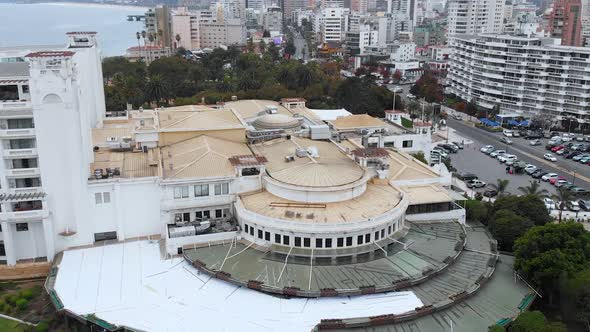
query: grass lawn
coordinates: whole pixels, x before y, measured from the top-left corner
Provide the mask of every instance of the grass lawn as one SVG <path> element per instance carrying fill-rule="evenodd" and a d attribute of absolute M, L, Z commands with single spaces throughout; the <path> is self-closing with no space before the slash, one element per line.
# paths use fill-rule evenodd
<path fill-rule="evenodd" d="M 18 322 L 2 318 L 0 318 L 0 332 L 9 332 L 7 331 L 16 332 L 23 332 L 25 331 L 21 326 L 20 327 Z"/>

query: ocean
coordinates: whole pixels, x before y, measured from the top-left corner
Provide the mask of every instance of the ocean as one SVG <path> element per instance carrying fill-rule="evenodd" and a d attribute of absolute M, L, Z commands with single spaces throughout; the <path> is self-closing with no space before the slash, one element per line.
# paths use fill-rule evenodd
<path fill-rule="evenodd" d="M 24 45 L 38 45 L 65 44 L 66 40 L 65 33 L 71 31 L 96 31 L 103 56 L 123 55 L 126 49 L 137 44 L 135 33 L 144 29 L 144 22 L 127 21 L 127 15 L 136 15 L 145 13 L 146 8 L 139 7 L 116 6 L 95 4 L 53 3 L 27 4 L 0 3 L 0 47 Z"/>

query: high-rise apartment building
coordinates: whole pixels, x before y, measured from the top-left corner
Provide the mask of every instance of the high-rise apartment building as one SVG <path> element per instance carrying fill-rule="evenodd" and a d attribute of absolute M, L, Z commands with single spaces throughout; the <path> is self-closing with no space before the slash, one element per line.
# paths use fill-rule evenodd
<path fill-rule="evenodd" d="M 448 35 L 462 34 L 485 33 L 498 33 L 502 32 L 505 0 L 450 0 L 448 3 Z"/>
<path fill-rule="evenodd" d="M 553 38 L 561 38 L 561 44 L 568 46 L 582 46 L 582 4 L 580 0 L 556 0 L 554 3 L 553 10 L 549 18 L 549 28 Z"/>
<path fill-rule="evenodd" d="M 448 77 L 449 91 L 465 100 L 471 100 L 483 107 L 490 109 L 497 105 L 503 113 L 513 113 L 531 116 L 541 113 L 549 115 L 557 120 L 574 117 L 582 124 L 590 124 L 590 76 L 589 71 L 590 48 L 558 45 L 558 39 L 490 34 L 454 36 L 451 40 L 452 52 Z"/>

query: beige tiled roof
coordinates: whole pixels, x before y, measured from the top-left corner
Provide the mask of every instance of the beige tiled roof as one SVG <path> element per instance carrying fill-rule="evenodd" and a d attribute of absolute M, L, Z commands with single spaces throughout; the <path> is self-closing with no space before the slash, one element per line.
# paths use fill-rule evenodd
<path fill-rule="evenodd" d="M 166 179 L 176 178 L 174 179 L 186 178 L 231 176 L 235 174 L 235 168 L 229 160 L 230 157 L 240 155 L 250 155 L 251 152 L 247 145 L 203 135 L 183 141 L 161 148 L 161 154 L 163 161 L 163 177 Z"/>
<path fill-rule="evenodd" d="M 452 202 L 453 198 L 448 194 L 447 190 L 441 187 L 436 185 L 427 185 L 425 186 L 404 186 L 400 187 L 400 191 L 401 190 L 409 195 L 410 205 L 420 204 L 437 203 L 448 202 Z"/>
<path fill-rule="evenodd" d="M 389 178 L 394 181 L 399 180 L 409 180 L 431 178 L 435 178 L 439 176 L 427 166 L 421 162 L 404 153 L 391 151 L 389 160 L 390 166 Z"/>
<path fill-rule="evenodd" d="M 324 187 L 344 185 L 356 181 L 363 177 L 364 171 L 357 163 L 340 151 L 336 145 L 332 143 L 323 141 L 316 141 L 297 137 L 293 137 L 289 140 L 283 139 L 271 141 L 251 146 L 255 153 L 265 156 L 268 160 L 266 168 L 271 177 L 279 181 L 294 185 L 312 187 Z M 300 158 L 294 155 L 298 147 L 305 148 L 313 147 L 317 148 L 319 156 L 315 158 L 310 156 Z M 287 162 L 284 158 L 289 155 L 295 156 L 293 161 Z"/>
<path fill-rule="evenodd" d="M 268 100 L 241 100 L 239 101 L 228 102 L 224 105 L 226 109 L 232 109 L 241 116 L 243 120 L 254 117 L 265 111 L 267 105 L 271 105 L 277 107 L 277 114 L 292 115 L 291 112 L 277 102 Z"/>
<path fill-rule="evenodd" d="M 130 178 L 149 177 L 157 175 L 157 166 L 150 166 L 150 163 L 148 159 L 148 153 L 138 152 L 117 152 L 106 150 L 100 150 L 94 153 L 95 161 L 91 166 L 91 175 L 95 169 L 118 168 L 120 171 L 122 178 Z"/>
<path fill-rule="evenodd" d="M 219 110 L 214 109 L 200 110 L 171 110 L 167 109 L 159 112 L 160 131 L 175 131 L 208 130 L 221 130 L 226 129 L 243 128 L 243 125 L 236 115 L 230 110 L 223 109 Z"/>
<path fill-rule="evenodd" d="M 297 203 L 273 195 L 265 191 L 259 193 L 243 195 L 240 197 L 246 209 L 259 214 L 274 218 L 301 222 L 318 223 L 335 223 L 350 222 L 362 220 L 382 214 L 394 208 L 400 202 L 400 196 L 398 191 L 389 185 L 368 184 L 366 192 L 354 199 L 341 202 L 326 203 L 325 208 L 321 207 L 283 207 L 271 206 L 271 203 Z"/>
<path fill-rule="evenodd" d="M 384 127 L 388 126 L 386 123 L 379 119 L 371 116 L 367 114 L 356 114 L 351 116 L 343 117 L 339 118 L 335 120 L 328 122 L 337 130 L 345 130 L 365 128 Z"/>
<path fill-rule="evenodd" d="M 99 145 L 106 144 L 108 139 L 111 137 L 116 137 L 119 141 L 124 137 L 132 137 L 132 132 L 131 125 L 127 122 L 123 123 L 105 123 L 102 128 L 92 128 L 92 137 L 93 145 Z"/>

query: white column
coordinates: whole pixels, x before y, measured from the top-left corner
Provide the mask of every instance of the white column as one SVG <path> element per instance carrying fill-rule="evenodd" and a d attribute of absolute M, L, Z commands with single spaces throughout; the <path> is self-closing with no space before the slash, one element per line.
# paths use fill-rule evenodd
<path fill-rule="evenodd" d="M 46 251 L 47 259 L 50 263 L 52 261 L 55 255 L 54 232 L 53 228 L 52 217 L 50 213 L 48 217 L 43 219 L 42 223 L 44 235 Z M 44 206 L 45 208 L 45 202 L 43 202 Z"/>
<path fill-rule="evenodd" d="M 2 222 L 2 231 L 4 238 L 4 244 L 6 253 L 7 265 L 11 266 L 12 265 L 16 265 L 16 256 L 13 236 L 12 225 L 7 222 Z"/>
<path fill-rule="evenodd" d="M 126 238 L 125 228 L 124 221 L 124 213 L 123 215 L 124 208 L 122 205 L 120 192 L 121 188 L 119 183 L 113 184 L 112 199 L 114 206 L 115 215 L 117 228 L 117 237 L 119 241 L 124 241 Z"/>

